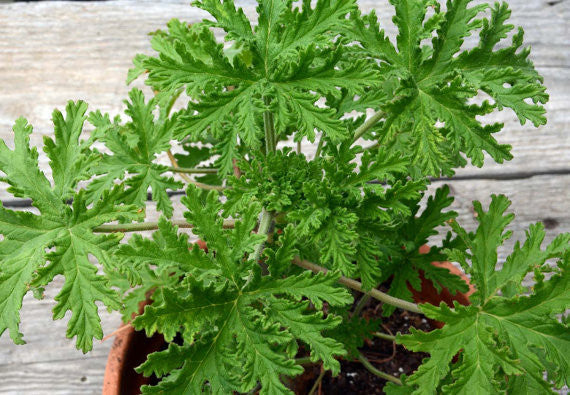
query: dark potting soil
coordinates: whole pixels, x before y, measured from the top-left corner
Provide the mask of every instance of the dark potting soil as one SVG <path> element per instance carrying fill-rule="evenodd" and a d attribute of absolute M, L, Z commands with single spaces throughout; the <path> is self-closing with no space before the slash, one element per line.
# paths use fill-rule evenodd
<path fill-rule="evenodd" d="M 341 360 L 341 371 L 338 376 L 332 377 L 330 371 L 323 376 L 320 392 L 315 390 L 315 394 L 329 395 L 384 394 L 383 388 L 387 382 L 371 373 L 358 361 Z M 379 370 L 399 378 L 403 374 L 410 375 L 419 367 L 422 361 L 429 354 L 412 352 L 388 340 L 373 338 L 359 351 Z M 392 316 L 383 319 L 383 324 L 379 331 L 395 335 L 398 331 L 404 334 L 409 332 L 409 328 L 413 327 L 425 331 L 430 331 L 436 328 L 424 316 L 399 309 L 397 309 Z M 304 395 L 309 393 L 321 371 L 320 365 L 307 365 L 302 375 L 295 378 L 295 394 Z M 381 304 L 372 299 L 362 312 L 364 318 L 380 318 L 381 312 Z"/>

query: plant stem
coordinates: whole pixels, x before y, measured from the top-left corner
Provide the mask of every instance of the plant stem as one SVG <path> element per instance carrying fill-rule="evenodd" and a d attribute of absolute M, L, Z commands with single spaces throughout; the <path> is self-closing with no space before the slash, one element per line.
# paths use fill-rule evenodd
<path fill-rule="evenodd" d="M 265 138 L 266 142 L 266 155 L 272 152 L 275 152 L 276 143 L 275 142 L 275 135 L 274 120 L 272 112 L 268 110 L 263 113 Z M 262 214 L 257 233 L 260 234 L 267 235 L 270 231 L 273 220 L 273 215 L 264 208 L 263 207 Z M 257 246 L 250 257 L 258 264 L 259 260 L 267 239 L 267 238 Z M 266 96 L 263 101 L 267 107 L 270 103 L 270 99 Z M 267 271 L 265 267 L 261 264 L 263 271 Z"/>
<path fill-rule="evenodd" d="M 120 224 L 107 224 L 98 226 L 93 228 L 93 232 L 96 233 L 132 232 L 154 230 L 158 229 L 158 222 L 144 222 L 142 223 Z M 189 223 L 185 220 L 171 220 L 170 223 L 181 228 L 193 228 L 193 225 Z M 233 228 L 235 224 L 235 220 L 224 220 L 223 225 L 224 228 Z"/>
<path fill-rule="evenodd" d="M 364 294 L 358 302 L 353 312 L 352 316 L 359 316 L 362 310 L 368 302 L 369 301 L 371 297 L 369 293 L 365 294 L 365 296 Z"/>
<path fill-rule="evenodd" d="M 266 146 L 266 155 L 271 152 L 275 152 L 276 143 L 275 140 L 275 133 L 274 120 L 273 115 L 271 111 L 268 110 L 263 113 L 264 127 Z M 264 101 L 266 105 L 269 105 L 269 98 L 265 97 Z"/>
<path fill-rule="evenodd" d="M 315 158 L 317 158 L 320 156 L 324 142 L 324 133 L 322 133 L 319 139 L 318 146 L 317 144 L 317 149 L 315 153 Z"/>
<path fill-rule="evenodd" d="M 395 306 L 415 313 L 422 314 L 423 313 L 416 304 L 391 296 L 376 289 L 373 289 L 367 292 L 372 297 L 382 302 L 390 304 Z M 295 257 L 292 262 L 299 266 L 312 271 L 316 273 L 320 272 L 327 273 L 328 269 L 305 260 L 300 259 L 299 257 Z M 337 280 L 342 284 L 350 288 L 364 293 L 361 282 L 342 276 Z"/>
<path fill-rule="evenodd" d="M 387 115 L 383 111 L 379 111 L 375 113 L 359 127 L 355 130 L 355 133 L 353 138 L 353 142 L 357 141 L 363 135 L 375 125 L 378 121 L 386 116 Z"/>
<path fill-rule="evenodd" d="M 177 168 L 181 167 L 178 165 L 178 163 L 171 150 L 169 149 L 167 152 L 167 154 L 171 163 L 173 168 Z M 191 183 L 192 181 L 185 173 L 181 173 L 180 175 L 187 183 Z"/>
<path fill-rule="evenodd" d="M 199 188 L 206 190 L 217 190 L 219 191 L 227 189 L 227 187 L 221 186 L 210 185 L 198 182 L 193 180 L 186 175 L 186 173 L 191 173 L 186 171 L 178 171 L 181 169 L 185 169 L 179 166 L 174 156 L 170 150 L 168 150 L 167 153 L 170 160 L 172 164 L 171 168 L 168 169 L 171 171 L 175 171 L 179 172 L 181 176 L 187 183 L 192 184 Z"/>
<path fill-rule="evenodd" d="M 396 339 L 396 337 L 394 336 L 379 332 L 373 332 L 372 335 L 378 338 L 391 341 L 395 341 Z"/>
<path fill-rule="evenodd" d="M 219 185 L 212 185 L 206 184 L 192 180 L 191 179 L 189 183 L 190 183 L 201 189 L 208 190 L 212 190 L 221 191 L 226 190 L 231 188 Z"/>
<path fill-rule="evenodd" d="M 297 154 L 300 154 L 302 150 L 302 145 L 301 141 L 298 141 L 297 144 Z"/>
<path fill-rule="evenodd" d="M 269 212 L 263 209 L 262 213 L 262 217 L 258 229 L 257 234 L 263 235 L 267 235 L 269 233 L 273 219 L 273 215 Z M 258 244 L 251 257 L 255 262 L 258 262 L 261 256 L 261 254 L 265 245 L 266 240 L 265 240 L 259 244 Z"/>
<path fill-rule="evenodd" d="M 358 357 L 359 361 L 363 364 L 363 366 L 373 374 L 379 377 L 392 382 L 399 385 L 403 385 L 402 384 L 401 380 L 389 374 L 383 372 L 375 368 L 366 358 L 363 354 L 359 352 Z"/>
<path fill-rule="evenodd" d="M 212 168 L 186 168 L 171 166 L 173 167 L 168 167 L 167 170 L 170 171 L 179 173 L 194 174 L 216 174 L 218 171 L 218 169 Z"/>
<path fill-rule="evenodd" d="M 321 383 L 326 371 L 321 367 L 321 371 L 315 382 L 308 395 L 312 395 L 314 394 Z"/>

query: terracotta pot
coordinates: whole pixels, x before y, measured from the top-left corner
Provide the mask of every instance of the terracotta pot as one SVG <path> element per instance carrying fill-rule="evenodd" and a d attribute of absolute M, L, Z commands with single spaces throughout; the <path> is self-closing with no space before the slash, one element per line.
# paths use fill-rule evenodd
<path fill-rule="evenodd" d="M 160 350 L 165 344 L 164 338 L 160 335 L 156 335 L 149 339 L 145 335 L 144 331 L 135 331 L 131 325 L 127 327 L 123 324 L 117 332 L 111 349 L 109 354 L 105 371 L 103 389 L 102 393 L 105 395 L 131 395 L 140 394 L 140 387 L 144 385 L 150 384 L 150 378 L 147 378 L 135 372 L 135 368 L 144 362 L 149 354 Z"/>
<path fill-rule="evenodd" d="M 148 354 L 158 351 L 164 347 L 163 337 L 155 335 L 149 340 L 144 333 L 135 331 L 133 327 L 125 328 L 121 327 L 117 333 L 109 355 L 104 378 L 103 395 L 124 395 L 139 394 L 141 385 L 150 384 L 150 379 L 136 373 L 133 369 L 145 361 Z M 437 266 L 446 268 L 453 273 L 462 277 L 470 285 L 470 290 L 466 294 L 460 293 L 452 295 L 446 288 L 439 294 L 431 282 L 422 277 L 422 289 L 418 292 L 410 287 L 416 303 L 427 302 L 438 305 L 442 300 L 452 307 L 454 299 L 465 306 L 469 304 L 469 295 L 474 292 L 474 288 L 465 274 L 449 262 L 432 262 Z M 441 328 L 443 323 L 432 321 L 433 325 Z M 424 251 L 429 251 L 429 247 L 423 246 Z"/>

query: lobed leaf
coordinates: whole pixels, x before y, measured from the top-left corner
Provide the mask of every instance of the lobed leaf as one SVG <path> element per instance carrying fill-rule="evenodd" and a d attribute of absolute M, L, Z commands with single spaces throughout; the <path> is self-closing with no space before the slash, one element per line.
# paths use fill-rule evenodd
<path fill-rule="evenodd" d="M 471 253 L 453 254 L 461 260 L 477 290 L 471 299 L 473 305 L 465 307 L 456 303 L 453 310 L 443 303 L 439 306 L 421 305 L 422 311 L 430 318 L 445 322 L 444 328 L 429 333 L 413 330 L 410 335 L 398 335 L 398 342 L 411 350 L 429 352 L 430 356 L 414 374 L 405 380 L 412 393 L 435 393 L 439 390 L 448 393 L 456 393 L 479 387 L 483 393 L 509 392 L 551 393 L 553 389 L 568 384 L 570 375 L 570 330 L 555 316 L 564 312 L 570 302 L 570 281 L 568 255 L 570 248 L 570 234 L 560 235 L 545 251 L 540 247 L 545 234 L 541 225 L 531 226 L 522 250 L 518 243 L 502 269 L 496 271 L 497 249 L 508 234 L 504 228 L 512 219 L 512 215 L 504 215 L 510 203 L 505 196 L 494 196 L 487 212 L 475 201 L 479 226 L 475 234 L 468 234 L 455 223 L 454 228 L 465 241 Z M 521 283 L 525 275 L 534 269 L 537 282 L 530 295 L 526 295 Z M 546 261 L 553 258 L 559 259 L 554 276 L 544 281 L 541 271 L 547 270 Z M 452 362 L 455 355 L 461 351 L 457 364 Z M 547 372 L 547 381 L 542 377 Z"/>

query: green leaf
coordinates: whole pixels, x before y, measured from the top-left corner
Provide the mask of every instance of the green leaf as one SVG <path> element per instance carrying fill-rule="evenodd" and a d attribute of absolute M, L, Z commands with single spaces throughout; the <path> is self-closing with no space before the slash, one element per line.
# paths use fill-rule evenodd
<path fill-rule="evenodd" d="M 439 292 L 445 287 L 452 293 L 459 292 L 467 292 L 468 287 L 465 281 L 445 268 L 434 266 L 432 262 L 445 261 L 446 257 L 442 252 L 442 247 L 432 244 L 428 253 L 420 253 L 420 248 L 428 243 L 429 238 L 438 234 L 438 228 L 457 217 L 457 212 L 447 209 L 453 204 L 453 198 L 449 195 L 450 191 L 447 185 L 436 190 L 434 195 L 428 197 L 424 210 L 418 215 L 420 207 L 420 199 L 415 200 L 409 206 L 411 216 L 406 219 L 397 229 L 400 245 L 395 245 L 390 252 L 390 260 L 386 259 L 380 280 L 385 282 L 388 278 L 392 278 L 388 293 L 393 296 L 413 302 L 413 296 L 408 285 L 419 291 L 421 287 L 420 271 L 424 278 L 431 281 L 435 289 Z M 382 312 L 386 316 L 391 315 L 395 310 L 394 306 L 385 305 Z M 391 238 L 395 237 L 390 233 Z"/>
<path fill-rule="evenodd" d="M 250 390 L 258 380 L 262 383 L 263 393 L 289 392 L 280 381 L 279 374 L 294 376 L 303 371 L 284 352 L 283 346 L 303 329 L 311 329 L 312 333 L 302 332 L 300 339 L 312 345 L 316 359 L 325 356 L 333 368 L 335 364 L 330 356 L 343 353 L 340 344 L 319 335 L 320 330 L 331 328 L 338 324 L 338 320 L 331 317 L 323 320 L 321 315 L 305 315 L 307 305 L 300 305 L 278 299 L 263 299 L 272 313 L 264 316 L 250 306 L 258 297 L 267 293 L 280 294 L 288 289 L 265 282 L 264 288 L 258 291 L 250 286 L 246 294 L 240 295 L 228 290 L 220 291 L 191 288 L 191 298 L 185 299 L 166 293 L 165 303 L 156 308 L 148 307 L 143 315 L 135 320 L 135 327 L 146 329 L 149 334 L 159 329 L 170 339 L 180 326 L 185 339 L 192 339 L 201 330 L 218 326 L 216 337 L 203 344 L 199 341 L 194 343 L 181 368 L 163 381 L 155 388 L 146 388 L 145 392 L 167 391 L 177 393 L 186 387 L 199 392 L 206 380 L 214 391 L 228 391 L 232 387 L 243 392 Z M 227 374 L 237 374 L 231 367 L 236 358 L 245 364 L 240 370 L 240 382 Z M 320 280 L 317 276 L 311 286 L 305 289 L 314 288 Z M 147 372 L 152 366 L 148 362 L 144 368 Z M 278 329 L 285 326 L 288 330 Z M 276 348 L 270 344 L 282 346 Z"/>
<path fill-rule="evenodd" d="M 273 44 L 272 51 L 267 53 L 267 58 L 270 59 L 275 56 L 284 58 L 290 56 L 296 48 L 304 48 L 314 44 L 328 44 L 327 35 L 332 35 L 331 32 L 336 32 L 347 26 L 346 16 L 357 8 L 354 0 L 321 0 L 316 2 L 315 7 L 311 8 L 310 3 L 305 1 L 302 8 L 293 10 L 289 9 L 283 11 L 283 16 L 280 21 L 287 28 L 279 30 L 275 29 L 275 33 L 280 33 L 269 37 L 267 41 Z M 272 3 L 267 0 L 262 3 Z"/>
<path fill-rule="evenodd" d="M 183 214 L 188 222 L 193 225 L 193 233 L 202 240 L 209 243 L 208 250 L 217 251 L 223 255 L 229 255 L 229 247 L 225 241 L 225 234 L 222 227 L 223 219 L 219 215 L 222 206 L 219 200 L 219 195 L 214 191 L 210 191 L 202 200 L 201 191 L 196 187 L 190 184 L 187 189 L 187 196 L 183 197 L 182 202 L 189 210 Z M 228 274 L 233 270 L 229 266 L 224 273 Z"/>
<path fill-rule="evenodd" d="M 62 203 L 58 196 L 52 190 L 50 182 L 40 170 L 38 162 L 38 153 L 35 147 L 30 148 L 29 136 L 32 132 L 32 126 L 28 124 L 27 120 L 23 118 L 16 119 L 13 129 L 14 135 L 14 151 L 10 150 L 6 145 L 4 141 L 0 141 L 0 168 L 6 175 L 0 179 L 10 185 L 8 191 L 16 197 L 28 197 L 32 199 L 32 204 L 41 211 L 54 212 L 58 210 L 62 207 Z"/>
<path fill-rule="evenodd" d="M 403 156 L 381 150 L 380 150 L 373 156 L 365 153 L 362 158 L 362 162 L 358 174 L 355 174 L 350 180 L 350 184 L 357 185 L 361 185 L 372 180 L 376 181 L 389 180 L 394 179 L 394 175 L 401 174 L 406 174 L 409 166 L 409 159 Z"/>
<path fill-rule="evenodd" d="M 570 234 L 559 235 L 547 250 L 540 249 L 544 234 L 543 226 L 533 225 L 527 234 L 527 240 L 521 249 L 518 243 L 501 270 L 494 270 L 497 263 L 497 250 L 506 236 L 505 227 L 512 219 L 512 215 L 503 215 L 510 203 L 504 196 L 494 196 L 487 212 L 482 211 L 480 203 L 475 204 L 479 226 L 475 234 L 468 234 L 455 223 L 454 230 L 463 237 L 471 254 L 454 252 L 453 256 L 460 258 L 477 290 L 471 299 L 473 305 L 465 307 L 456 303 L 453 310 L 443 303 L 439 307 L 427 304 L 419 306 L 428 317 L 446 323 L 443 328 L 429 333 L 413 330 L 410 335 L 398 335 L 398 342 L 413 351 L 429 352 L 430 356 L 415 373 L 406 380 L 406 384 L 412 387 L 414 393 L 435 393 L 441 385 L 442 392 L 459 393 L 478 387 L 482 393 L 511 392 L 524 388 L 533 393 L 550 393 L 554 389 L 568 384 L 570 376 L 570 330 L 555 316 L 564 312 L 570 302 L 570 277 L 568 255 L 570 248 Z M 526 295 L 520 284 L 526 274 L 534 269 L 537 282 L 530 295 Z M 510 293 L 499 295 L 498 291 L 513 282 L 517 283 Z M 558 265 L 554 269 L 545 267 L 546 259 L 558 258 Z M 555 274 L 548 280 L 544 280 L 541 271 L 554 270 Z M 457 363 L 452 362 L 455 355 L 462 351 Z M 542 379 L 545 370 L 548 374 L 548 380 Z"/>
<path fill-rule="evenodd" d="M 448 185 L 444 185 L 436 190 L 434 195 L 428 197 L 426 206 L 421 215 L 414 217 L 412 222 L 408 225 L 406 231 L 414 235 L 413 241 L 418 249 L 423 245 L 427 243 L 429 238 L 438 234 L 436 229 L 457 217 L 457 213 L 451 210 L 447 210 L 453 203 L 454 199 L 450 195 L 450 189 Z"/>
<path fill-rule="evenodd" d="M 346 355 L 343 344 L 329 337 L 324 337 L 321 332 L 336 326 L 343 320 L 340 317 L 332 315 L 323 320 L 323 312 L 308 314 L 304 313 L 308 310 L 308 301 L 299 303 L 282 300 L 276 301 L 271 302 L 267 312 L 272 319 L 287 326 L 292 335 L 310 346 L 311 352 L 311 360 L 314 362 L 323 361 L 323 368 L 331 371 L 333 375 L 337 375 L 340 371 L 340 363 L 334 357 Z"/>
<path fill-rule="evenodd" d="M 213 393 L 248 392 L 260 381 L 263 393 L 289 393 L 279 376 L 294 376 L 302 372 L 301 366 L 296 365 L 290 350 L 292 342 L 300 341 L 308 344 L 315 361 L 322 360 L 328 369 L 338 371 L 339 365 L 334 357 L 345 353 L 341 344 L 321 333 L 338 325 L 341 320 L 330 313 L 325 319 L 321 311 L 325 302 L 332 306 L 345 306 L 352 302 L 351 294 L 337 285 L 338 275 L 313 274 L 308 272 L 283 278 L 262 277 L 256 262 L 245 260 L 243 256 L 264 240 L 265 236 L 253 234 L 252 229 L 256 225 L 260 207 L 254 203 L 241 216 L 232 230 L 223 229 L 219 215 L 221 205 L 215 192 L 203 197 L 195 188 L 190 188 L 185 203 L 189 209 L 186 217 L 194 226 L 194 230 L 208 245 L 208 252 L 200 252 L 201 259 L 216 268 L 207 279 L 195 271 L 181 271 L 183 278 L 179 283 L 164 286 L 160 300 L 145 308 L 144 314 L 134 320 L 135 327 L 146 331 L 149 336 L 156 332 L 162 333 L 169 342 L 180 332 L 184 341 L 183 347 L 172 346 L 167 350 L 151 357 L 139 370 L 145 373 L 169 374 L 156 387 L 144 387 L 145 394 L 165 391 L 169 393 L 200 392 L 207 382 Z M 132 260 L 149 254 L 155 247 L 140 239 L 121 249 Z M 169 239 L 181 254 L 186 238 L 176 238 L 168 229 L 168 236 L 156 236 L 155 240 Z M 275 253 L 272 258 L 277 266 L 282 266 L 290 262 L 290 253 Z M 161 257 L 148 260 L 162 267 Z M 185 265 L 193 264 L 193 258 L 184 258 Z M 166 248 L 166 258 L 171 255 Z"/>
<path fill-rule="evenodd" d="M 380 247 L 377 244 L 375 238 L 369 235 L 360 235 L 359 241 L 356 254 L 356 261 L 358 264 L 363 290 L 367 291 L 375 287 L 379 284 L 382 277 L 382 262 L 379 258 L 384 258 L 384 254 Z"/>
<path fill-rule="evenodd" d="M 54 319 L 62 319 L 67 311 L 72 311 L 67 332 L 68 338 L 77 337 L 76 346 L 86 352 L 92 348 L 93 338 L 101 339 L 103 335 L 95 302 L 100 301 L 109 308 L 116 310 L 120 308 L 118 295 L 110 287 L 107 279 L 88 258 L 93 256 L 106 273 L 114 270 L 115 262 L 110 258 L 108 250 L 116 246 L 121 238 L 122 234 L 100 235 L 93 233 L 93 229 L 99 225 L 117 220 L 128 221 L 139 219 L 135 207 L 117 204 L 122 191 L 119 187 L 105 193 L 91 206 L 87 205 L 84 191 L 73 192 L 78 182 L 90 174 L 93 157 L 79 139 L 85 118 L 86 105 L 82 102 L 74 103 L 69 102 L 65 119 L 60 112 L 54 112 L 55 140 L 47 139 L 45 149 L 49 156 L 54 176 L 53 186 L 39 168 L 37 150 L 29 146 L 29 137 L 33 128 L 21 117 L 14 126 L 15 147 L 12 151 L 0 141 L 0 169 L 5 175 L 3 180 L 13 186 L 10 190 L 15 196 L 31 198 L 33 205 L 39 209 L 40 215 L 24 212 L 18 212 L 0 208 L 0 233 L 5 237 L 0 244 L 0 300 L 0 334 L 8 329 L 13 340 L 18 344 L 24 344 L 19 328 L 20 318 L 19 313 L 24 295 L 31 290 L 40 290 L 58 275 L 64 275 L 65 281 L 62 288 L 56 297 L 57 304 L 54 308 Z M 66 201 L 71 198 L 73 202 L 72 206 L 67 206 Z"/>
<path fill-rule="evenodd" d="M 50 159 L 50 165 L 55 186 L 55 193 L 59 196 L 67 198 L 73 194 L 78 182 L 89 178 L 95 159 L 94 155 L 88 154 L 85 150 L 84 144 L 80 142 L 79 137 L 83 130 L 83 125 L 86 119 L 87 103 L 79 100 L 77 103 L 69 102 L 66 108 L 66 114 L 65 118 L 59 110 L 54 110 L 52 117 L 54 127 L 55 141 L 48 137 L 44 137 L 44 150 Z"/>
<path fill-rule="evenodd" d="M 181 140 L 191 131 L 190 137 L 196 139 L 207 131 L 213 136 L 217 138 L 223 138 L 226 127 L 236 117 L 243 131 L 244 140 L 256 147 L 260 145 L 259 141 L 256 141 L 255 137 L 259 138 L 261 134 L 261 129 L 254 121 L 253 117 L 261 112 L 259 97 L 259 87 L 255 86 L 246 86 L 216 93 L 211 93 L 207 99 L 205 98 L 196 103 L 190 103 L 186 112 L 183 125 L 184 129 L 179 132 L 176 137 Z"/>
<path fill-rule="evenodd" d="M 511 236 L 512 232 L 504 230 L 507 226 L 514 218 L 514 214 L 504 214 L 511 203 L 506 196 L 502 195 L 497 196 L 493 195 L 491 203 L 487 212 L 484 212 L 479 202 L 474 202 L 474 207 L 479 225 L 473 238 L 467 237 L 457 223 L 452 223 L 452 227 L 463 239 L 467 246 L 471 250 L 472 268 L 473 276 L 472 281 L 476 285 L 478 293 L 473 296 L 484 301 L 498 290 L 498 286 L 492 287 L 490 283 L 491 276 L 495 276 L 495 269 L 498 257 L 497 252 L 497 248 L 503 244 L 503 242 Z M 528 267 L 525 272 L 529 270 Z"/>
<path fill-rule="evenodd" d="M 240 8 L 236 10 L 233 0 L 227 0 L 222 3 L 216 0 L 202 0 L 193 2 L 193 5 L 203 9 L 213 16 L 216 21 L 211 23 L 211 25 L 224 29 L 228 35 L 229 40 L 236 40 L 248 42 L 253 40 L 254 38 L 253 32 L 250 24 L 242 9 Z"/>
<path fill-rule="evenodd" d="M 172 131 L 177 121 L 176 115 L 169 119 L 155 119 L 153 112 L 157 106 L 154 99 L 146 103 L 142 91 L 134 89 L 129 93 L 130 101 L 126 101 L 127 108 L 125 112 L 132 120 L 122 126 L 117 119 L 111 123 L 109 116 L 97 112 L 91 114 L 89 120 L 96 128 L 97 139 L 103 142 L 113 155 L 101 154 L 101 159 L 95 169 L 96 173 L 102 175 L 91 182 L 88 188 L 90 202 L 99 199 L 104 191 L 112 187 L 116 180 L 122 180 L 127 187 L 124 194 L 123 201 L 145 208 L 148 188 L 152 191 L 152 199 L 157 202 L 157 208 L 168 217 L 172 216 L 172 205 L 166 189 L 177 190 L 183 185 L 171 178 L 163 175 L 167 168 L 154 162 L 157 155 L 169 149 L 172 136 Z"/>
<path fill-rule="evenodd" d="M 219 158 L 215 162 L 215 166 L 218 168 L 221 175 L 227 175 L 233 173 L 235 161 L 238 156 L 238 135 L 236 129 L 232 129 L 214 146 L 213 151 L 217 154 L 219 154 Z"/>
<path fill-rule="evenodd" d="M 381 99 L 374 105 L 386 113 L 385 121 L 366 136 L 378 141 L 381 146 L 393 146 L 398 152 L 412 152 L 413 162 L 426 174 L 437 176 L 441 173 L 452 174 L 452 168 L 466 164 L 459 153 L 465 154 L 475 166 L 482 166 L 485 151 L 498 163 L 511 159 L 510 146 L 497 143 L 493 134 L 501 130 L 503 125 L 498 123 L 485 125 L 485 115 L 510 107 L 522 123 L 529 119 L 536 126 L 546 123 L 543 105 L 548 99 L 541 78 L 528 58 L 529 50 L 522 47 L 523 32 L 520 28 L 514 35 L 510 47 L 502 43 L 514 27 L 505 21 L 511 16 L 507 3 L 496 3 L 491 7 L 486 3 L 470 6 L 471 0 L 448 0 L 444 12 L 438 2 L 423 0 L 391 0 L 396 10 L 394 21 L 398 29 L 397 46 L 393 45 L 380 28 L 375 13 L 363 17 L 353 12 L 347 34 L 361 45 L 353 47 L 358 56 L 379 62 L 386 83 L 379 85 L 387 91 L 380 98 L 393 98 L 388 101 Z M 472 36 L 479 29 L 479 41 L 472 49 L 462 50 L 464 40 Z M 482 93 L 489 95 L 494 101 L 473 105 L 473 98 Z M 425 14 L 429 8 L 433 8 L 432 16 L 428 19 Z M 423 45 L 426 38 L 432 38 L 431 45 Z M 483 16 L 490 7 L 490 17 Z"/>
<path fill-rule="evenodd" d="M 273 112 L 279 140 L 292 132 L 298 142 L 305 136 L 313 142 L 316 131 L 324 132 L 332 141 L 341 142 L 352 135 L 339 119 L 345 114 L 338 114 L 334 109 L 315 105 L 318 100 L 343 89 L 353 97 L 374 84 L 378 78 L 377 70 L 366 61 L 345 62 L 346 51 L 337 34 L 350 25 L 346 16 L 356 8 L 354 0 L 319 0 L 312 9 L 310 2 L 303 2 L 299 10 L 289 1 L 260 1 L 258 7 L 258 25 L 252 30 L 251 24 L 241 9 L 237 9 L 232 1 L 205 0 L 194 2 L 197 6 L 209 12 L 213 18 L 191 26 L 172 21 L 168 31 L 153 36 L 153 46 L 158 56 L 138 56 L 135 70 L 148 70 L 147 84 L 161 92 L 173 92 L 184 87 L 191 100 L 173 134 L 174 138 L 195 140 L 212 137 L 227 143 L 237 141 L 251 149 L 263 147 L 264 134 L 261 126 L 260 115 L 267 111 Z M 221 28 L 226 32 L 225 39 L 235 43 L 227 50 L 215 40 L 211 27 Z M 229 168 L 228 163 L 239 157 L 236 149 L 224 149 L 225 156 L 221 163 L 225 173 Z"/>
<path fill-rule="evenodd" d="M 291 267 L 291 263 L 295 256 L 298 252 L 296 248 L 295 249 L 296 240 L 294 228 L 292 225 L 288 225 L 283 231 L 283 233 L 277 241 L 278 247 L 274 249 L 267 247 L 264 250 L 264 254 L 268 257 L 267 262 L 268 269 L 272 277 L 278 278 L 283 274 Z"/>
<path fill-rule="evenodd" d="M 144 238 L 137 234 L 133 235 L 128 244 L 123 244 L 114 252 L 114 256 L 121 261 L 120 270 L 127 279 L 129 284 L 127 288 L 128 292 L 124 298 L 125 306 L 123 313 L 123 319 L 128 322 L 133 314 L 137 315 L 139 311 L 139 303 L 150 294 L 153 301 L 159 303 L 163 298 L 163 290 L 167 287 L 175 285 L 182 273 L 192 273 L 195 277 L 204 278 L 218 274 L 213 262 L 197 245 L 189 243 L 188 234 L 178 233 L 178 227 L 174 226 L 163 217 L 161 217 L 158 224 L 158 231 L 153 233 L 152 240 Z"/>
<path fill-rule="evenodd" d="M 318 97 L 307 92 L 301 92 L 297 90 L 289 89 L 286 85 L 277 89 L 276 101 L 287 103 L 286 109 L 282 108 L 277 113 L 279 117 L 286 117 L 286 120 L 278 120 L 278 123 L 285 124 L 291 123 L 289 119 L 296 119 L 296 125 L 298 129 L 295 140 L 300 141 L 304 136 L 313 143 L 315 140 L 315 130 L 323 131 L 330 139 L 338 143 L 348 137 L 348 133 L 341 121 L 335 118 L 335 111 L 331 109 L 318 107 L 314 104 L 318 99 Z"/>

